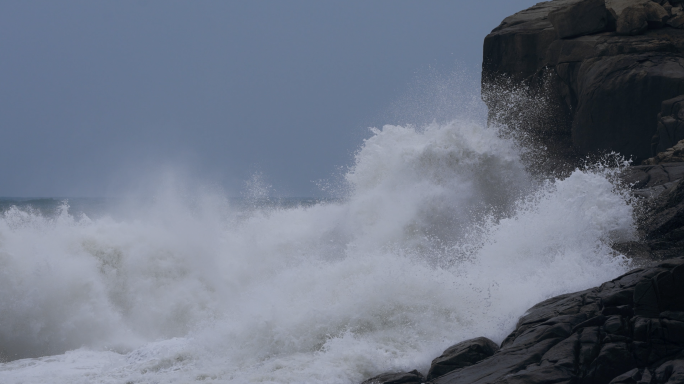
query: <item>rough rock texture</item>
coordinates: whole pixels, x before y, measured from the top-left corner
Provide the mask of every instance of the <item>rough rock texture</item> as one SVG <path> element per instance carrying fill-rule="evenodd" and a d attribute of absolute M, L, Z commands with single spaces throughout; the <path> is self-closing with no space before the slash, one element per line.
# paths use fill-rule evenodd
<path fill-rule="evenodd" d="M 609 29 L 609 19 L 610 15 L 606 8 L 604 0 L 587 0 L 577 2 L 568 6 L 553 11 L 548 14 L 548 18 L 557 34 L 558 38 L 565 38 L 601 32 Z"/>
<path fill-rule="evenodd" d="M 657 154 L 665 151 L 674 146 L 679 142 L 684 139 L 684 95 L 679 96 L 662 102 L 660 111 L 658 115 L 657 132 L 652 138 L 651 144 L 652 148 L 652 153 Z"/>
<path fill-rule="evenodd" d="M 646 3 L 652 0 L 606 0 L 605 3 L 608 9 L 614 16 L 616 18 L 627 8 L 634 5 Z"/>
<path fill-rule="evenodd" d="M 643 234 L 644 244 L 648 246 L 652 258 L 665 258 L 684 254 L 684 179 L 682 179 L 673 186 L 655 198 L 639 225 Z"/>
<path fill-rule="evenodd" d="M 682 140 L 670 148 L 668 148 L 663 151 L 659 151 L 657 155 L 644 161 L 641 165 L 656 165 L 664 163 L 684 162 L 684 140 Z"/>
<path fill-rule="evenodd" d="M 684 163 L 671 162 L 673 163 L 665 163 L 657 165 L 645 165 L 626 167 L 622 174 L 621 178 L 624 182 L 630 185 L 632 189 L 639 190 L 657 187 L 663 185 L 677 181 L 684 177 Z"/>
<path fill-rule="evenodd" d="M 659 19 L 647 12 L 647 8 L 667 12 L 666 24 L 680 16 L 684 27 L 684 13 L 680 7 L 665 7 L 639 4 L 631 5 L 645 12 L 647 28 L 642 34 L 625 36 L 609 31 L 560 39 L 551 21 L 553 14 L 571 14 L 570 10 L 589 0 L 556 0 L 541 3 L 507 18 L 485 38 L 483 54 L 483 97 L 490 109 L 490 117 L 495 114 L 505 121 L 507 115 L 500 113 L 500 105 L 510 105 L 499 90 L 503 87 L 526 87 L 533 91 L 547 92 L 550 99 L 559 101 L 555 129 L 569 136 L 572 146 L 583 155 L 597 151 L 616 151 L 640 161 L 652 156 L 651 139 L 657 129 L 657 117 L 662 101 L 684 94 L 684 30 L 667 26 L 653 30 Z M 609 12 L 624 18 L 629 7 L 619 8 L 629 2 L 611 1 Z M 653 20 L 649 28 L 649 17 Z"/>
<path fill-rule="evenodd" d="M 637 35 L 641 34 L 647 30 L 649 25 L 648 20 L 648 13 L 643 4 L 627 7 L 617 19 L 616 32 L 622 35 Z"/>
<path fill-rule="evenodd" d="M 417 371 L 415 370 L 410 372 L 392 373 L 385 373 L 371 378 L 362 382 L 362 384 L 420 384 L 424 382 L 424 377 Z"/>
<path fill-rule="evenodd" d="M 478 337 L 478 338 L 467 340 L 454 345 L 445 350 L 441 356 L 433 360 L 427 378 L 429 380 L 441 376 L 451 371 L 475 364 L 491 356 L 499 350 L 499 346 L 492 341 L 484 337 Z"/>
<path fill-rule="evenodd" d="M 535 305 L 519 320 L 516 328 L 503 342 L 500 350 L 492 356 L 478 363 L 446 374 L 431 381 L 435 384 L 496 383 L 573 383 L 581 384 L 636 383 L 660 384 L 665 383 L 682 383 L 684 375 L 684 258 L 676 258 L 649 268 L 635 270 L 593 289 L 559 296 Z"/>
<path fill-rule="evenodd" d="M 634 195 L 641 198 L 640 213 L 637 223 L 641 240 L 637 242 L 614 244 L 613 248 L 617 251 L 635 259 L 654 260 L 660 260 L 683 255 L 684 251 L 684 162 L 666 162 L 656 165 L 647 165 L 628 167 L 621 173 L 621 181 L 632 187 Z"/>

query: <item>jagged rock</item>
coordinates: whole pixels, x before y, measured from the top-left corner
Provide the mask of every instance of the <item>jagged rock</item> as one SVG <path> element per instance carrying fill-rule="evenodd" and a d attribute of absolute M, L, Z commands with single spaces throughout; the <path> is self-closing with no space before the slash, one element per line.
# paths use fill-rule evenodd
<path fill-rule="evenodd" d="M 581 155 L 599 151 L 616 151 L 639 162 L 652 156 L 651 140 L 657 129 L 657 117 L 662 101 L 684 94 L 684 30 L 671 28 L 647 29 L 642 35 L 628 36 L 609 32 L 559 39 L 548 17 L 578 4 L 578 1 L 556 0 L 541 3 L 507 18 L 485 38 L 483 53 L 483 98 L 490 109 L 490 116 L 506 116 L 500 112 L 498 106 L 510 105 L 507 100 L 499 100 L 506 95 L 498 90 L 503 86 L 511 87 L 520 86 L 548 94 L 549 99 L 561 101 L 553 124 L 546 124 L 544 129 L 564 130 L 571 139 L 571 144 Z M 643 10 L 657 8 L 660 18 L 651 16 L 654 27 L 662 19 L 664 8 L 654 2 L 653 6 L 635 4 Z M 619 17 L 624 16 L 625 10 L 618 7 L 622 2 L 616 1 L 608 4 L 608 9 L 621 10 Z M 678 17 L 674 7 L 671 22 Z M 646 22 L 648 25 L 648 12 L 644 12 Z"/>
<path fill-rule="evenodd" d="M 641 164 L 646 165 L 655 165 L 665 163 L 684 162 L 684 140 L 680 140 L 676 145 L 671 148 L 669 148 L 664 151 L 659 153 L 655 156 L 646 160 Z"/>
<path fill-rule="evenodd" d="M 394 373 L 384 373 L 371 378 L 362 382 L 362 384 L 420 384 L 424 382 L 424 378 L 422 374 L 416 370 L 408 372 Z"/>
<path fill-rule="evenodd" d="M 673 147 L 679 142 L 684 139 L 684 107 L 684 94 L 673 98 L 669 99 L 662 102 L 660 111 L 658 115 L 658 120 L 657 131 L 651 140 L 652 152 L 657 157 L 659 153 L 667 151 Z M 669 156 L 663 155 L 666 159 Z"/>
<path fill-rule="evenodd" d="M 656 383 L 679 384 L 684 382 L 684 359 L 669 361 L 663 364 L 655 370 L 655 375 Z"/>
<path fill-rule="evenodd" d="M 666 21 L 670 16 L 663 6 L 651 1 L 647 1 L 629 6 L 621 12 L 617 19 L 616 30 L 618 34 L 627 35 L 639 35 L 646 31 L 647 28 L 661 28 L 666 25 Z"/>
<path fill-rule="evenodd" d="M 681 7 L 672 7 L 669 12 L 671 16 L 666 22 L 667 25 L 676 28 L 684 28 L 684 12 Z"/>
<path fill-rule="evenodd" d="M 644 239 L 655 254 L 660 254 L 660 257 L 667 257 L 673 254 L 677 254 L 684 251 L 684 180 L 680 180 L 675 186 L 664 192 L 656 198 L 649 210 L 644 215 L 645 217 L 640 224 L 640 228 L 644 235 Z"/>
<path fill-rule="evenodd" d="M 647 12 L 645 8 L 642 4 L 638 4 L 626 8 L 617 19 L 616 33 L 624 35 L 639 35 L 646 31 L 648 27 Z"/>
<path fill-rule="evenodd" d="M 684 57 L 661 53 L 646 53 L 633 55 L 619 55 L 586 59 L 580 66 L 577 73 L 577 106 L 572 126 L 573 144 L 587 152 L 612 149 L 619 151 L 624 155 L 633 155 L 637 160 L 651 157 L 651 141 L 657 125 L 657 113 L 660 109 L 661 101 L 684 91 Z"/>
<path fill-rule="evenodd" d="M 670 183 L 676 182 L 684 177 L 684 162 L 666 162 L 656 165 L 644 165 L 627 167 L 622 172 L 620 176 L 621 180 L 632 188 L 636 190 L 646 189 L 664 185 Z"/>
<path fill-rule="evenodd" d="M 661 28 L 666 25 L 666 21 L 670 16 L 666 9 L 658 3 L 654 2 L 647 2 L 643 4 L 646 11 L 648 26 L 650 28 Z"/>
<path fill-rule="evenodd" d="M 441 356 L 433 360 L 427 376 L 428 380 L 441 376 L 451 371 L 475 364 L 491 356 L 498 351 L 499 347 L 496 343 L 484 337 L 480 337 L 467 340 L 454 345 L 445 350 Z"/>
<path fill-rule="evenodd" d="M 549 12 L 548 19 L 553 26 L 559 38 L 564 38 L 596 33 L 607 30 L 609 26 L 609 19 L 608 12 L 605 5 L 605 0 L 583 0 L 566 7 Z"/>
<path fill-rule="evenodd" d="M 684 256 L 646 268 L 637 269 L 595 288 L 549 299 L 534 306 L 519 320 L 515 330 L 502 343 L 501 349 L 492 356 L 478 363 L 448 373 L 432 380 L 433 384 L 540 383 L 614 384 L 669 384 L 682 383 L 684 378 L 684 306 Z"/>
<path fill-rule="evenodd" d="M 605 4 L 607 9 L 619 17 L 623 10 L 629 7 L 634 5 L 641 4 L 651 1 L 652 0 L 606 0 Z"/>

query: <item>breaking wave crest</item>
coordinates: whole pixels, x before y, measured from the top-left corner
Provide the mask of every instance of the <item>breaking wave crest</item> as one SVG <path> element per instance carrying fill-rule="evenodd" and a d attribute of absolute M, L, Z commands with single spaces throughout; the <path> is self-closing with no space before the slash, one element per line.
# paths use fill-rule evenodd
<path fill-rule="evenodd" d="M 386 126 L 364 142 L 346 176 L 349 192 L 344 200 L 307 206 L 243 209 L 218 194 L 183 195 L 173 186 L 162 187 L 155 199 L 126 217 L 71 215 L 66 202 L 54 216 L 14 206 L 0 216 L 0 354 L 9 362 L 0 365 L 0 382 L 70 383 L 85 379 L 106 383 L 186 382 L 195 380 L 242 383 L 356 383 L 382 371 L 419 369 L 426 373 L 430 360 L 458 341 L 481 335 L 501 342 L 527 308 L 550 296 L 594 286 L 627 270 L 631 262 L 611 249 L 610 243 L 635 237 L 632 209 L 624 192 L 610 183 L 608 171 L 576 171 L 564 179 L 540 182 L 527 173 L 515 146 L 498 136 L 496 129 L 464 120 L 422 127 Z"/>

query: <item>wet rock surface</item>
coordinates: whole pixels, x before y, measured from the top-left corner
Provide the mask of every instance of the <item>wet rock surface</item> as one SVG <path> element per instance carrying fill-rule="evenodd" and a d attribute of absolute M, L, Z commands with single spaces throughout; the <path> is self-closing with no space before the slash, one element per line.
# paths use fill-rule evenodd
<path fill-rule="evenodd" d="M 445 350 L 441 356 L 433 360 L 427 378 L 429 380 L 441 376 L 449 372 L 475 364 L 491 356 L 499 350 L 499 346 L 489 339 L 482 337 L 467 340 L 454 345 Z"/>
<path fill-rule="evenodd" d="M 646 213 L 639 224 L 639 226 L 643 234 L 643 242 L 649 249 L 651 258 L 658 259 L 662 259 L 679 255 L 684 254 L 684 178 L 676 183 L 670 188 L 656 197 L 650 204 Z"/>
<path fill-rule="evenodd" d="M 556 129 L 566 133 L 572 146 L 582 155 L 602 151 L 616 151 L 639 162 L 652 156 L 651 140 L 656 131 L 662 102 L 684 94 L 684 29 L 684 13 L 680 3 L 616 0 L 606 3 L 589 0 L 556 0 L 541 3 L 507 18 L 485 38 L 483 56 L 483 89 L 494 95 L 483 97 L 491 112 L 506 103 L 498 99 L 501 87 L 521 86 L 530 88 L 530 92 L 546 92 L 551 99 L 558 100 L 559 110 L 555 112 Z M 605 25 L 598 22 L 601 14 L 606 15 Z"/>
<path fill-rule="evenodd" d="M 622 181 L 634 188 L 633 194 L 640 198 L 641 210 L 637 223 L 640 234 L 640 241 L 613 245 L 615 249 L 621 253 L 637 259 L 654 260 L 661 260 L 684 255 L 684 162 L 666 162 L 656 165 L 647 165 L 627 167 L 621 175 Z"/>
<path fill-rule="evenodd" d="M 675 147 L 680 141 L 684 139 L 684 94 L 677 97 L 663 101 L 661 105 L 661 110 L 657 117 L 657 133 L 653 136 L 651 144 L 653 153 L 658 154 L 653 158 L 649 159 L 644 162 L 646 164 L 656 164 L 667 161 L 674 156 Z M 684 147 L 684 143 L 677 149 L 677 155 L 681 160 L 674 161 L 684 161 L 681 151 Z M 668 151 L 672 149 L 671 153 L 660 156 L 661 152 Z"/>
<path fill-rule="evenodd" d="M 367 380 L 361 383 L 364 384 L 420 384 L 424 382 L 424 376 L 415 370 L 410 372 L 390 373 L 386 373 L 378 375 Z"/>
<path fill-rule="evenodd" d="M 434 384 L 461 383 L 622 383 L 682 383 L 684 378 L 684 258 L 675 258 L 648 268 L 637 269 L 598 287 L 575 293 L 558 296 L 535 305 L 519 320 L 515 330 L 504 340 L 499 351 L 479 363 L 453 371 L 432 380 Z"/>

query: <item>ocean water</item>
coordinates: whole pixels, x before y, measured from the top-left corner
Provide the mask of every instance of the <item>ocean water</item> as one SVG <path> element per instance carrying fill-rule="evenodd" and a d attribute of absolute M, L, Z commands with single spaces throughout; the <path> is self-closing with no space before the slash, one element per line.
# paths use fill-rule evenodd
<path fill-rule="evenodd" d="M 520 161 L 520 148 L 497 135 L 497 129 L 468 120 L 421 126 L 384 126 L 363 142 L 344 178 L 346 190 L 340 199 L 268 199 L 258 187 L 252 195 L 236 201 L 211 191 L 189 193 L 179 184 L 161 185 L 154 197 L 142 202 L 76 199 L 0 200 L 0 371 L 0 383 L 357 383 L 381 372 L 417 369 L 426 373 L 432 359 L 455 342 L 482 335 L 501 343 L 527 308 L 548 297 L 597 285 L 630 269 L 630 260 L 612 250 L 610 243 L 635 238 L 633 211 L 627 192 L 611 183 L 611 169 L 577 170 L 565 179 L 541 180 L 531 176 Z"/>

